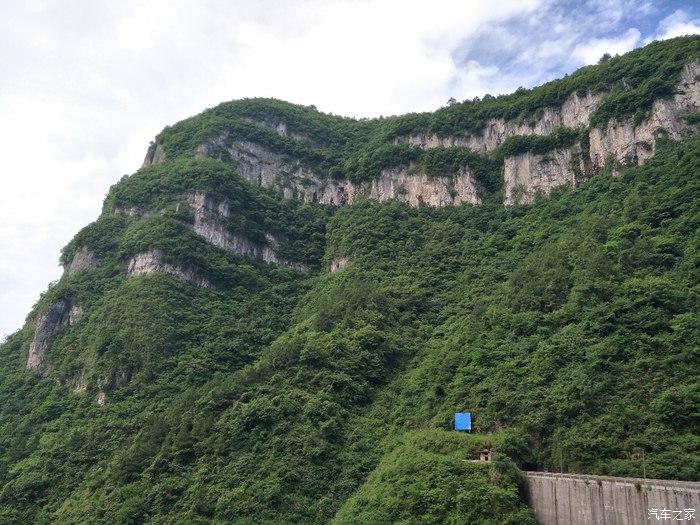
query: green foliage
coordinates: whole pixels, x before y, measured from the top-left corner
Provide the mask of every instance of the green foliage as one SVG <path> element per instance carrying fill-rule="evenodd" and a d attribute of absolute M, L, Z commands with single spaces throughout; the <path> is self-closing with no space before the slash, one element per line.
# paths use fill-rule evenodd
<path fill-rule="evenodd" d="M 490 436 L 467 435 L 437 430 L 405 433 L 402 443 L 386 455 L 360 488 L 341 507 L 332 522 L 337 524 L 394 523 L 456 524 L 535 524 L 536 520 L 524 502 L 524 498 L 519 491 L 517 472 L 506 457 L 493 463 L 467 462 L 477 456 L 479 448 L 493 440 Z"/>
<path fill-rule="evenodd" d="M 504 207 L 493 198 L 482 205 L 439 209 L 363 201 L 335 209 L 288 200 L 246 184 L 225 161 L 187 157 L 211 124 L 193 119 L 163 132 L 170 159 L 125 178 L 110 190 L 101 217 L 78 234 L 62 253 L 64 264 L 84 245 L 100 257 L 99 267 L 62 278 L 39 299 L 25 326 L 0 346 L 0 523 L 305 523 L 418 522 L 531 523 L 514 467 L 664 478 L 700 479 L 697 430 L 700 234 L 700 137 L 658 143 L 658 153 L 641 167 L 624 167 L 616 178 L 604 173 L 575 189 L 563 188 L 529 206 Z M 425 150 L 389 143 L 403 120 L 353 121 L 278 102 L 250 100 L 209 110 L 226 131 L 232 119 L 252 119 L 273 126 L 286 121 L 286 138 L 271 129 L 268 138 L 323 153 L 309 158 L 345 173 L 368 174 L 397 163 L 414 162 L 432 176 L 444 176 L 468 165 L 487 191 L 497 192 L 499 161 L 455 147 Z M 187 198 L 196 191 L 230 203 L 227 231 L 264 244 L 267 232 L 279 238 L 284 257 L 306 263 L 313 271 L 305 275 L 223 251 L 194 234 Z M 596 70 L 627 78 L 628 56 L 585 69 L 560 83 L 483 103 L 491 109 L 512 101 L 516 116 L 569 95 L 571 87 L 610 80 Z M 81 307 L 84 315 L 52 337 L 41 374 L 25 370 L 36 318 L 58 297 Z M 158 247 L 165 261 L 205 275 L 216 287 L 204 289 L 167 274 L 128 278 L 125 269 L 133 254 Z M 645 64 L 647 54 L 674 63 L 687 59 L 696 37 L 655 44 L 633 56 Z M 578 141 L 578 132 L 564 128 L 530 143 L 511 141 L 508 152 L 541 151 Z M 478 436 L 450 432 L 454 411 L 472 410 Z M 462 462 L 487 442 L 501 457 L 490 466 Z M 483 115 L 455 104 L 442 112 L 475 124 Z M 338 255 L 349 258 L 348 266 L 331 274 L 323 269 Z"/>

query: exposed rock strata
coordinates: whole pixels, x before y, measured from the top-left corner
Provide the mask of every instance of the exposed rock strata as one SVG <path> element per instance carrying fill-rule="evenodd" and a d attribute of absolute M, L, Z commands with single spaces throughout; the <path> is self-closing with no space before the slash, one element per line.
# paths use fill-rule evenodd
<path fill-rule="evenodd" d="M 211 243 L 218 247 L 237 254 L 259 259 L 265 262 L 296 270 L 303 273 L 309 272 L 309 268 L 304 264 L 280 258 L 275 251 L 279 243 L 276 238 L 270 234 L 266 235 L 267 244 L 263 245 L 254 242 L 242 235 L 231 233 L 223 220 L 229 216 L 228 203 L 224 201 L 217 204 L 211 197 L 201 192 L 197 192 L 189 196 L 188 202 L 194 213 L 194 223 L 193 228 L 196 233 Z"/>
<path fill-rule="evenodd" d="M 51 341 L 70 321 L 71 303 L 68 299 L 60 298 L 50 304 L 47 310 L 38 317 L 33 339 L 30 345 L 26 367 L 29 369 L 36 369 L 40 367 L 42 363 Z"/>
<path fill-rule="evenodd" d="M 413 165 L 382 170 L 378 178 L 371 181 L 356 184 L 346 179 L 327 179 L 303 166 L 300 161 L 248 141 L 228 140 L 225 134 L 214 141 L 199 147 L 197 154 L 203 156 L 220 156 L 229 159 L 236 164 L 242 177 L 256 185 L 278 191 L 286 198 L 297 198 L 307 202 L 316 202 L 334 205 L 349 204 L 361 197 L 382 201 L 396 199 L 416 207 L 422 202 L 431 206 L 442 206 L 465 203 L 478 204 L 479 199 L 474 178 L 470 170 L 465 167 L 453 177 L 429 177 Z"/>
<path fill-rule="evenodd" d="M 519 135 L 546 135 L 550 133 L 558 126 L 563 126 L 572 128 L 588 126 L 591 115 L 605 95 L 590 93 L 583 95 L 572 93 L 559 108 L 544 108 L 540 117 L 535 122 L 525 122 L 500 118 L 489 119 L 480 133 L 461 136 L 441 136 L 431 133 L 420 133 L 404 137 L 397 137 L 393 143 L 409 142 L 409 144 L 423 148 L 452 147 L 464 147 L 481 154 L 492 151 L 501 146 L 507 138 Z"/>
<path fill-rule="evenodd" d="M 338 256 L 333 259 L 330 264 L 330 273 L 334 273 L 346 267 L 350 262 L 350 258 L 346 256 Z"/>
<path fill-rule="evenodd" d="M 577 147 L 558 149 L 543 155 L 538 155 L 528 152 L 521 155 L 505 158 L 504 163 L 504 202 L 508 205 L 519 203 L 525 204 L 530 203 L 540 194 L 545 195 L 549 194 L 553 188 L 566 184 L 574 186 L 578 183 L 585 172 L 584 162 L 581 156 L 581 147 Z"/>
<path fill-rule="evenodd" d="M 303 134 L 289 131 L 286 123 L 282 121 L 279 121 L 275 123 L 269 121 L 250 119 L 252 118 L 245 118 L 244 120 L 252 124 L 272 130 L 282 137 L 289 138 L 296 141 L 303 142 L 310 142 L 310 138 Z"/>
<path fill-rule="evenodd" d="M 65 270 L 66 275 L 71 276 L 80 271 L 92 269 L 99 266 L 99 259 L 86 247 L 82 245 L 76 252 L 71 261 Z"/>
<path fill-rule="evenodd" d="M 466 167 L 453 177 L 429 178 L 413 165 L 385 170 L 373 181 L 357 184 L 347 180 L 328 179 L 304 166 L 301 161 L 249 141 L 236 140 L 226 134 L 200 145 L 196 155 L 219 158 L 236 164 L 241 175 L 253 184 L 275 190 L 287 198 L 298 198 L 305 201 L 339 205 L 350 203 L 362 196 L 382 201 L 395 199 L 415 206 L 422 202 L 435 207 L 465 203 L 479 204 L 474 178 Z M 684 122 L 683 116 L 700 110 L 700 62 L 696 61 L 687 64 L 683 69 L 674 96 L 654 101 L 649 117 L 637 124 L 631 119 L 609 121 L 602 129 L 593 128 L 589 134 L 589 147 L 581 163 L 586 177 L 594 176 L 610 159 L 627 165 L 642 163 L 654 154 L 658 137 L 663 134 L 677 140 L 693 127 Z M 481 132 L 462 136 L 441 136 L 428 132 L 395 138 L 394 143 L 406 143 L 423 148 L 450 147 L 465 147 L 481 155 L 492 152 L 513 136 L 550 134 L 558 125 L 573 128 L 589 126 L 591 115 L 598 108 L 606 93 L 571 93 L 560 107 L 543 108 L 532 120 L 495 118 L 488 120 Z M 514 188 L 522 194 L 522 202 L 530 202 L 537 192 L 548 192 L 557 185 L 572 182 L 574 170 L 564 157 L 577 155 L 579 146 L 575 145 L 567 155 L 561 149 L 546 156 L 525 155 L 504 159 L 505 204 L 516 203 Z M 299 140 L 303 138 L 290 135 L 284 123 L 252 122 L 275 130 L 279 135 Z M 146 157 L 147 163 L 156 163 L 164 159 L 162 146 L 152 144 Z M 547 167 L 543 167 L 541 160 L 554 157 Z"/>
<path fill-rule="evenodd" d="M 150 144 L 143 162 L 142 167 L 145 167 L 163 162 L 165 159 L 165 153 L 163 145 L 153 142 Z"/>
<path fill-rule="evenodd" d="M 686 65 L 682 71 L 679 83 L 673 97 L 656 100 L 653 104 L 648 118 L 636 125 L 631 118 L 623 121 L 612 120 L 603 129 L 593 128 L 590 133 L 590 159 L 594 168 L 601 168 L 609 158 L 624 164 L 642 164 L 655 153 L 656 143 L 659 136 L 665 135 L 672 139 L 678 140 L 693 127 L 683 121 L 683 115 L 700 110 L 700 62 L 695 62 Z"/>
<path fill-rule="evenodd" d="M 204 288 L 213 288 L 212 284 L 205 278 L 197 274 L 194 270 L 180 267 L 164 262 L 160 250 L 153 249 L 146 252 L 140 253 L 134 256 L 130 261 L 128 265 L 127 273 L 130 277 L 137 276 L 146 276 L 155 273 L 164 273 L 175 276 Z"/>

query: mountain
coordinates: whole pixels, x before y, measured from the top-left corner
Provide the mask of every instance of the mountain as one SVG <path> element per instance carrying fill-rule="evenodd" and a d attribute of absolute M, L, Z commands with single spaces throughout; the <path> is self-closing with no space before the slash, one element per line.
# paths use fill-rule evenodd
<path fill-rule="evenodd" d="M 64 275 L 41 296 L 23 327 L 0 346 L 0 523 L 536 523 L 522 496 L 518 469 L 563 469 L 573 472 L 700 480 L 697 431 L 700 268 L 700 37 L 683 37 L 653 44 L 531 90 L 451 104 L 434 112 L 366 120 L 349 119 L 267 98 L 227 102 L 163 130 L 149 147 L 143 167 L 111 187 L 99 218 L 79 232 L 61 253 Z M 472 411 L 474 434 L 451 432 L 453 412 Z M 467 462 L 486 446 L 497 452 L 491 464 Z"/>

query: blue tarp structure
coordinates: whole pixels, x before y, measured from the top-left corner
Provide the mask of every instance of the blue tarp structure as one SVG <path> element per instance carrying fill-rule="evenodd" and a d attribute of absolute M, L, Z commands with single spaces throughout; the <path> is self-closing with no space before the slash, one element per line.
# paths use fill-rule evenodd
<path fill-rule="evenodd" d="M 464 412 L 462 413 L 455 413 L 454 420 L 454 427 L 456 431 L 471 431 L 471 412 Z"/>

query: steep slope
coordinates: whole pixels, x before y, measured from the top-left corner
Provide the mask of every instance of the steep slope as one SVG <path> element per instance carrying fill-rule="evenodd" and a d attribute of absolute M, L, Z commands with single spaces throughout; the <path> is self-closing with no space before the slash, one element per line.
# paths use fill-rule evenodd
<path fill-rule="evenodd" d="M 359 122 L 276 101 L 252 100 L 227 103 L 164 130 L 149 150 L 144 167 L 111 188 L 99 220 L 83 229 L 63 251 L 64 276 L 41 297 L 23 327 L 0 347 L 0 523 L 146 522 L 341 523 L 401 520 L 527 523 L 532 517 L 525 507 L 510 461 L 532 468 L 564 468 L 580 472 L 699 479 L 697 423 L 700 172 L 697 68 L 700 39 L 693 37 L 660 42 L 536 89 L 475 103 L 456 104 L 433 113 Z M 470 438 L 448 432 L 453 411 L 472 409 L 480 436 Z M 483 444 L 493 445 L 502 458 L 493 470 L 462 464 Z M 575 190 L 556 181 L 571 180 L 565 164 L 580 160 Z M 507 182 L 511 168 L 531 186 L 516 190 Z M 612 156 L 607 164 L 591 153 L 602 148 Z M 551 195 L 535 200 L 538 189 Z"/>
<path fill-rule="evenodd" d="M 697 128 L 697 113 L 700 109 L 700 41 L 696 36 L 655 43 L 600 65 L 583 68 L 567 78 L 530 90 L 520 90 L 512 95 L 454 104 L 431 114 L 417 114 L 361 121 L 320 114 L 313 108 L 294 106 L 273 100 L 253 99 L 222 104 L 164 130 L 150 146 L 143 165 L 149 165 L 184 156 L 212 157 L 236 164 L 241 175 L 251 183 L 278 191 L 285 197 L 338 205 L 352 202 L 362 195 L 381 201 L 396 199 L 415 206 L 420 202 L 435 206 L 466 203 L 474 204 L 495 193 L 507 204 L 528 202 L 562 184 L 576 185 L 600 172 L 602 167 L 641 163 L 653 155 L 659 135 L 676 139 Z"/>

